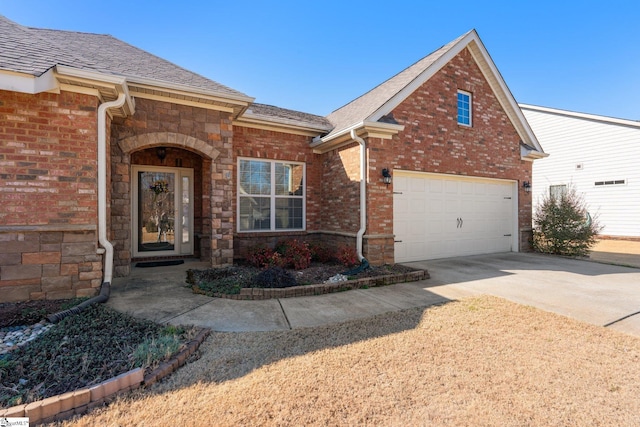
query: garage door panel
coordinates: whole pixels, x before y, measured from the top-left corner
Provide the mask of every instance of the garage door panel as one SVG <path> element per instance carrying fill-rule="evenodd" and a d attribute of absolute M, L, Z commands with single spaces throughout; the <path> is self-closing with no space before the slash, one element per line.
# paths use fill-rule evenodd
<path fill-rule="evenodd" d="M 394 186 L 394 213 L 394 231 L 396 240 L 395 253 L 397 262 L 401 262 L 494 252 L 511 251 L 513 241 L 512 232 L 516 209 L 512 197 L 514 183 L 474 178 L 444 177 L 427 174 L 419 174 L 407 176 L 396 175 Z"/>

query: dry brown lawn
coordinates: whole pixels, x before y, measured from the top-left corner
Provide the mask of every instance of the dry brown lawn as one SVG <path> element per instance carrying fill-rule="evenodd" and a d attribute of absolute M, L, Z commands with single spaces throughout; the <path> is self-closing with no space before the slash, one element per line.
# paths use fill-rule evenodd
<path fill-rule="evenodd" d="M 201 358 L 190 363 L 158 385 L 123 397 L 109 406 L 63 424 L 71 426 L 128 426 L 187 425 L 191 426 L 352 425 L 508 426 L 640 426 L 640 392 L 639 375 L 640 339 L 493 297 L 478 297 L 422 309 L 413 309 L 327 327 L 268 333 L 214 333 L 201 347 Z"/>

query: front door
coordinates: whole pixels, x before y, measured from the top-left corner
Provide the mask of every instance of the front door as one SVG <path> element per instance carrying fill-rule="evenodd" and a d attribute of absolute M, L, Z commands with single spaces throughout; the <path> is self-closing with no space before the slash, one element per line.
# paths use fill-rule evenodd
<path fill-rule="evenodd" d="M 189 255 L 193 253 L 193 169 L 144 166 L 132 166 L 133 192 L 133 252 L 135 257 L 144 257 L 182 255 Z"/>

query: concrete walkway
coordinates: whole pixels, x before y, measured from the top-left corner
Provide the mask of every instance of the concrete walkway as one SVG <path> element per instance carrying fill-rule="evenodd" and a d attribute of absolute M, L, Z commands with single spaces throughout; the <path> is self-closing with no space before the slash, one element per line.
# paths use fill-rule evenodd
<path fill-rule="evenodd" d="M 208 265 L 198 262 L 189 262 L 179 266 L 144 268 L 132 268 L 132 274 L 125 278 L 114 279 L 108 305 L 119 311 L 160 323 L 189 324 L 210 328 L 216 331 L 227 331 L 231 332 L 287 330 L 297 328 L 339 323 L 350 320 L 369 317 L 379 314 L 408 308 L 426 306 L 447 301 L 447 299 L 425 289 L 426 282 L 419 282 L 316 296 L 254 301 L 237 301 L 194 294 L 185 282 L 187 269 L 205 269 Z"/>
<path fill-rule="evenodd" d="M 207 267 L 203 262 L 188 262 L 182 266 L 146 268 L 133 268 L 130 277 L 114 279 L 108 305 L 120 311 L 161 323 L 197 325 L 219 331 L 272 331 L 332 324 L 402 309 L 427 306 L 473 295 L 490 294 L 599 325 L 611 324 L 611 328 L 640 336 L 640 315 L 623 318 L 640 311 L 640 269 L 537 254 L 505 253 L 419 262 L 408 265 L 429 269 L 431 280 L 317 296 L 257 301 L 238 301 L 214 298 L 192 293 L 185 283 L 186 270 L 190 268 L 203 269 Z M 640 264 L 640 255 L 623 261 L 625 265 Z M 620 265 L 619 259 L 612 257 L 607 262 Z"/>

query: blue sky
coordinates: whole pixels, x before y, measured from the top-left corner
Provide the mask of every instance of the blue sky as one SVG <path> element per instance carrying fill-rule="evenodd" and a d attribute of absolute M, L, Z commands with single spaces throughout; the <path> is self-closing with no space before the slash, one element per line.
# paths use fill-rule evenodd
<path fill-rule="evenodd" d="M 25 26 L 110 34 L 120 39 L 253 97 L 259 102 L 321 115 L 325 115 L 355 98 L 472 28 L 476 29 L 510 89 L 518 102 L 629 119 L 640 119 L 640 4 L 637 0 L 581 1 L 437 1 L 422 0 L 366 1 L 332 0 L 311 2 L 299 1 L 130 1 L 60 0 L 56 1 L 0 0 L 0 14 Z"/>

